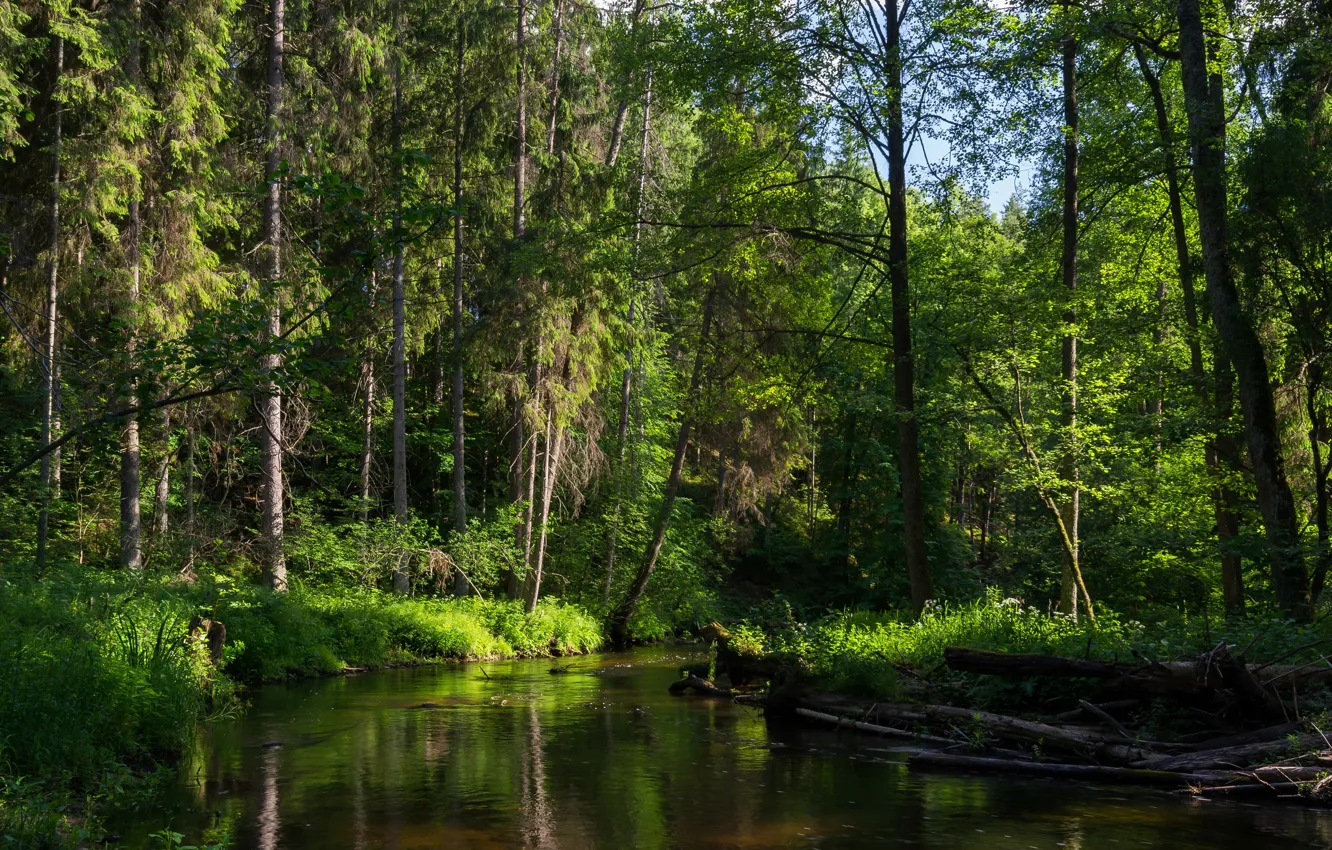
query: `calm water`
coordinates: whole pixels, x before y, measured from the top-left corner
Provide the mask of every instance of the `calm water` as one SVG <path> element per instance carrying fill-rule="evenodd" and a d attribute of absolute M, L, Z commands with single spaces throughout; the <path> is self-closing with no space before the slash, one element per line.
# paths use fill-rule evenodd
<path fill-rule="evenodd" d="M 1061 782 L 911 773 L 881 740 L 827 730 L 768 727 L 755 710 L 704 699 L 671 697 L 665 690 L 680 664 L 700 656 L 677 651 L 646 650 L 574 660 L 572 673 L 552 676 L 549 660 L 401 670 L 262 688 L 244 717 L 205 729 L 194 768 L 160 803 L 112 822 L 128 846 L 144 846 L 147 834 L 169 824 L 195 842 L 208 830 L 225 830 L 239 848 L 614 848 L 1042 848 L 1101 850 L 1148 847 L 1221 849 L 1332 847 L 1332 814 L 1307 809 L 1182 800 L 1169 794 Z"/>

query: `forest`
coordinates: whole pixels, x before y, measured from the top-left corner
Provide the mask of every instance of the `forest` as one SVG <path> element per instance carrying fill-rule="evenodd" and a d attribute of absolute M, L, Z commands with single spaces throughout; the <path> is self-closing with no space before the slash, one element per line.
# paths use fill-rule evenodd
<path fill-rule="evenodd" d="M 942 664 L 944 646 L 1175 662 L 1221 644 L 1254 661 L 1319 660 L 1332 550 L 1332 492 L 1332 3 L 1322 0 L 606 0 L 0 0 L 0 665 L 0 831 L 86 840 L 61 800 L 117 794 L 180 756 L 200 722 L 243 709 L 247 688 L 264 681 L 426 661 L 573 653 L 679 639 L 719 620 L 733 645 L 793 658 L 843 691 L 893 692 L 904 667 Z M 1287 699 L 1265 678 L 1240 708 Z"/>

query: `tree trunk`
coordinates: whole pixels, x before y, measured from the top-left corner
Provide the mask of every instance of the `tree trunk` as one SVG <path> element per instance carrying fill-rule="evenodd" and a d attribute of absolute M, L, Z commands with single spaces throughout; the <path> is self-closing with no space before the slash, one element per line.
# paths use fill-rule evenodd
<path fill-rule="evenodd" d="M 837 509 L 837 537 L 843 560 L 844 573 L 849 574 L 852 562 L 851 535 L 851 513 L 854 483 L 858 477 L 854 447 L 858 421 L 857 413 L 853 411 L 847 414 L 846 425 L 842 445 L 843 457 Z"/>
<path fill-rule="evenodd" d="M 1243 616 L 1244 598 L 1241 558 L 1232 549 L 1232 541 L 1237 531 L 1238 521 L 1231 508 L 1235 499 L 1224 482 L 1219 446 L 1233 443 L 1224 430 L 1228 420 L 1230 404 L 1226 403 L 1224 412 L 1208 400 L 1197 309 L 1193 267 L 1184 215 L 1178 165 L 1175 157 L 1174 134 L 1158 76 L 1150 66 L 1142 44 L 1134 43 L 1136 58 L 1152 97 L 1163 156 L 1179 276 L 1181 285 L 1190 356 L 1190 373 L 1202 410 L 1212 409 L 1219 426 L 1213 440 L 1205 449 L 1205 462 L 1217 484 L 1212 491 L 1220 554 L 1224 604 L 1228 614 Z M 1218 381 L 1222 370 L 1218 369 Z"/>
<path fill-rule="evenodd" d="M 548 399 L 545 438 L 545 449 L 543 461 L 539 534 L 535 562 L 529 583 L 529 592 L 526 602 L 526 609 L 529 613 L 535 610 L 540 594 L 544 570 L 544 563 L 548 532 L 548 521 L 565 435 L 564 429 L 557 425 L 553 400 Z"/>
<path fill-rule="evenodd" d="M 559 83 L 562 47 L 562 31 L 564 8 L 564 0 L 556 0 L 553 25 L 554 50 L 550 86 L 550 100 L 547 129 L 546 150 L 547 154 L 553 155 L 555 151 L 559 98 Z"/>
<path fill-rule="evenodd" d="M 653 534 L 643 561 L 627 594 L 610 616 L 608 633 L 613 646 L 624 647 L 628 641 L 628 623 L 642 598 L 658 560 L 669 528 L 674 505 L 679 489 L 693 421 L 693 414 L 688 410 L 682 412 L 674 455 L 661 505 L 653 527 Z M 715 282 L 705 297 L 701 329 L 688 393 L 685 397 L 687 405 L 695 404 L 701 387 L 705 355 L 713 318 L 716 287 Z"/>
<path fill-rule="evenodd" d="M 628 99 L 619 102 L 613 123 L 611 137 L 604 164 L 609 168 L 613 168 L 617 163 L 623 140 L 623 134 L 626 123 L 629 106 Z M 635 35 L 644 7 L 644 0 L 636 0 L 631 16 L 631 35 Z M 627 75 L 626 84 L 632 84 L 633 77 L 632 71 Z"/>
<path fill-rule="evenodd" d="M 521 399 L 515 399 L 511 413 L 509 435 L 511 461 L 508 470 L 509 498 L 512 504 L 521 506 L 524 492 L 523 487 L 526 451 L 525 431 Z M 506 573 L 506 595 L 511 599 L 521 599 L 521 583 L 524 571 L 511 566 Z M 515 538 L 516 548 L 521 552 L 524 546 L 523 535 L 523 524 L 521 516 L 515 524 Z"/>
<path fill-rule="evenodd" d="M 163 452 L 158 471 L 154 497 L 154 534 L 159 544 L 165 537 L 169 530 L 170 463 L 172 454 L 170 446 L 171 426 L 169 410 L 163 410 L 162 427 Z"/>
<path fill-rule="evenodd" d="M 43 354 L 43 411 L 40 437 L 43 448 L 49 447 L 55 438 L 59 385 L 59 374 L 56 358 L 59 282 L 60 217 L 59 206 L 61 179 L 61 151 L 63 107 L 54 94 L 63 75 L 64 59 L 64 40 L 56 35 L 52 40 L 55 71 L 51 102 L 53 118 L 52 164 L 49 255 L 47 261 L 47 287 L 45 308 L 46 330 Z M 50 504 L 53 498 L 58 498 L 59 476 L 53 453 L 47 452 L 40 461 L 40 504 L 37 533 L 36 566 L 39 574 L 46 569 L 50 519 Z"/>
<path fill-rule="evenodd" d="M 404 526 L 408 519 L 405 394 L 406 390 L 404 236 L 402 228 L 401 167 L 401 141 L 402 87 L 395 59 L 394 78 L 393 137 L 395 206 L 393 224 L 394 235 L 393 300 L 393 468 L 394 520 L 399 527 Z M 398 558 L 393 573 L 393 591 L 399 594 L 407 594 L 410 589 L 410 579 L 405 558 Z"/>
<path fill-rule="evenodd" d="M 1297 512 L 1283 466 L 1275 408 L 1263 348 L 1252 322 L 1243 307 L 1234 280 L 1228 242 L 1224 93 L 1219 79 L 1209 77 L 1207 51 L 1199 0 L 1179 0 L 1180 47 L 1186 105 L 1194 156 L 1194 187 L 1205 270 L 1214 322 L 1230 363 L 1236 372 L 1250 458 L 1269 549 L 1273 587 L 1279 607 L 1296 621 L 1305 622 L 1312 618 L 1307 570 L 1300 546 Z"/>
<path fill-rule="evenodd" d="M 1077 287 L 1079 156 L 1077 82 L 1076 74 L 1077 42 L 1072 33 L 1067 33 L 1062 43 L 1062 76 L 1064 111 L 1063 240 L 1061 265 L 1063 285 L 1067 293 L 1068 307 L 1065 313 L 1065 333 L 1062 339 L 1061 375 L 1063 384 L 1061 427 L 1065 444 L 1060 473 L 1069 494 L 1061 507 L 1063 522 L 1070 543 L 1063 548 L 1060 602 L 1060 611 L 1074 620 L 1078 618 L 1080 574 L 1080 486 L 1077 456 L 1077 347 L 1075 298 Z M 1068 3 L 1064 4 L 1064 15 L 1069 15 Z"/>
<path fill-rule="evenodd" d="M 360 371 L 360 377 L 364 390 L 362 413 L 362 449 L 359 473 L 359 520 L 364 526 L 368 521 L 373 499 L 371 485 L 371 476 L 373 464 L 375 393 L 376 388 L 373 337 L 373 332 L 366 341 Z M 370 323 L 373 328 L 373 318 L 376 308 L 377 286 L 377 270 L 372 266 L 369 279 L 369 303 Z"/>
<path fill-rule="evenodd" d="M 913 610 L 917 616 L 934 594 L 926 540 L 926 518 L 922 491 L 919 429 L 914 400 L 914 360 L 911 335 L 907 229 L 906 170 L 903 114 L 902 51 L 898 0 L 893 0 L 884 7 L 889 13 L 885 22 L 887 37 L 888 138 L 890 182 L 889 217 L 890 222 L 889 256 L 892 314 L 894 401 L 897 422 L 904 544 Z"/>
<path fill-rule="evenodd" d="M 1318 537 L 1316 560 L 1311 587 L 1311 600 L 1316 603 L 1324 588 L 1329 566 L 1332 562 L 1332 546 L 1329 542 L 1328 490 L 1329 460 L 1323 456 L 1322 444 L 1328 442 L 1329 435 L 1326 413 L 1320 410 L 1317 402 L 1323 379 L 1323 367 L 1317 358 L 1306 369 L 1306 411 L 1310 421 L 1309 436 L 1313 466 L 1315 506 L 1314 516 Z"/>
<path fill-rule="evenodd" d="M 266 287 L 269 304 L 267 327 L 267 342 L 277 346 L 282 334 L 281 295 L 281 178 L 279 174 L 281 163 L 279 124 L 284 85 L 283 68 L 285 27 L 285 0 L 270 0 L 270 31 L 267 49 L 267 97 L 265 115 L 265 143 L 267 150 L 265 176 L 267 184 L 263 214 L 263 235 L 266 258 Z M 277 352 L 264 354 L 262 368 L 268 376 L 262 401 L 263 437 L 261 468 L 263 484 L 261 531 L 262 565 L 270 587 L 278 592 L 287 590 L 287 570 L 283 549 L 284 501 L 282 426 L 282 396 L 273 375 L 281 368 L 281 356 Z"/>
<path fill-rule="evenodd" d="M 120 562 L 123 568 L 134 570 L 142 567 L 140 483 L 141 454 L 138 416 L 127 416 L 121 438 L 120 479 Z M 138 302 L 140 297 L 142 264 L 140 200 L 136 191 L 129 200 L 126 248 L 130 269 L 130 285 L 127 309 L 130 331 L 128 343 L 132 362 L 137 345 Z M 141 54 L 139 37 L 131 39 L 125 73 L 131 86 L 139 86 L 141 73 Z M 129 25 L 137 31 L 141 25 L 141 0 L 132 0 L 129 4 Z M 125 407 L 138 407 L 137 378 L 130 377 Z"/>
<path fill-rule="evenodd" d="M 610 598 L 616 560 L 619 527 L 623 506 L 625 483 L 625 464 L 628 442 L 628 428 L 633 377 L 633 359 L 636 351 L 633 334 L 635 317 L 636 291 L 631 291 L 627 319 L 629 342 L 622 380 L 617 433 L 616 494 L 608 540 L 606 573 L 603 589 L 603 600 Z M 643 125 L 640 139 L 639 168 L 635 202 L 635 220 L 632 251 L 633 273 L 637 275 L 640 254 L 647 175 L 647 157 L 651 123 L 652 73 L 648 72 L 643 108 Z M 622 112 L 616 121 L 622 121 Z"/>
<path fill-rule="evenodd" d="M 453 420 L 453 531 L 458 534 L 466 533 L 467 526 L 465 447 L 463 324 L 464 302 L 464 268 L 462 198 L 463 160 L 462 152 L 463 136 L 463 95 L 465 36 L 460 23 L 456 46 L 457 93 L 454 112 L 454 128 L 453 196 L 455 209 L 454 226 L 452 341 L 452 391 L 451 396 Z M 459 578 L 459 594 L 464 595 L 467 591 L 465 578 Z"/>
<path fill-rule="evenodd" d="M 193 550 L 193 542 L 192 537 L 195 531 L 196 511 L 195 499 L 196 481 L 196 453 L 195 444 L 197 437 L 194 411 L 191 407 L 187 411 L 187 426 L 184 449 L 185 453 L 185 472 L 183 486 L 183 498 L 185 510 L 185 532 L 190 538 L 191 553 Z"/>
<path fill-rule="evenodd" d="M 521 240 L 525 234 L 525 206 L 527 155 L 526 53 L 526 26 L 527 0 L 518 0 L 518 12 L 516 28 L 516 73 L 517 91 L 515 143 L 515 173 L 514 188 L 513 233 L 515 240 Z"/>

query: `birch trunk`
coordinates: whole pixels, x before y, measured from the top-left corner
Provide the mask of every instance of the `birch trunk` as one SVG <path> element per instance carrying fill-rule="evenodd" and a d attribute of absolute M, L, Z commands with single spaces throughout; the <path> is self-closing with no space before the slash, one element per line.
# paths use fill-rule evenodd
<path fill-rule="evenodd" d="M 281 160 L 279 123 L 282 106 L 284 79 L 285 0 L 270 0 L 270 30 L 267 48 L 267 97 L 265 117 L 266 172 L 267 188 L 263 213 L 263 234 L 266 259 L 266 292 L 269 302 L 267 329 L 268 342 L 275 345 L 281 337 L 282 326 L 280 282 L 281 278 Z M 262 366 L 268 377 L 262 402 L 263 435 L 262 460 L 263 497 L 261 524 L 261 542 L 262 564 L 270 587 L 280 592 L 287 590 L 287 570 L 283 548 L 284 506 L 283 453 L 282 437 L 283 411 L 281 392 L 273 376 L 282 365 L 280 354 L 275 352 L 264 355 Z"/>
<path fill-rule="evenodd" d="M 55 94 L 63 75 L 64 59 L 64 40 L 56 35 L 52 40 L 55 73 L 52 96 L 53 126 L 51 196 L 49 219 L 51 236 L 48 248 L 45 312 L 46 328 L 43 352 L 43 410 L 40 438 L 43 449 L 50 446 L 58 429 L 57 415 L 59 375 L 56 359 L 59 281 L 60 216 L 59 207 L 61 180 L 61 153 L 63 109 Z M 58 497 L 59 480 L 58 463 L 53 452 L 48 452 L 40 460 L 40 504 L 37 533 L 36 564 L 39 574 L 47 567 L 51 500 Z"/>

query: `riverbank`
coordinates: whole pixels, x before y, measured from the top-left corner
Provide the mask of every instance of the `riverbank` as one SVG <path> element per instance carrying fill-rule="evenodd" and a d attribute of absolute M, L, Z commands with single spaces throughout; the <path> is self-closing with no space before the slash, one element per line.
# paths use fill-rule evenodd
<path fill-rule="evenodd" d="M 265 681 L 335 674 L 349 669 L 591 652 L 603 644 L 600 622 L 580 608 L 546 599 L 530 614 L 518 602 L 443 598 L 401 598 L 367 589 L 295 587 L 284 595 L 217 577 L 188 584 L 157 577 L 96 573 L 0 581 L 0 736 L 0 832 L 12 846 L 49 847 L 95 840 L 98 809 L 150 791 L 189 745 L 200 722 L 242 711 L 245 686 Z"/>
<path fill-rule="evenodd" d="M 838 614 L 810 624 L 735 624 L 718 644 L 715 682 L 683 678 L 672 689 L 730 698 L 729 686 L 769 685 L 760 698 L 769 715 L 888 737 L 928 751 L 911 760 L 913 768 L 1020 773 L 1168 785 L 1215 795 L 1245 795 L 1323 803 L 1332 795 L 1327 776 L 1332 750 L 1322 732 L 1332 704 L 1332 664 L 1325 652 L 1332 639 L 1326 626 L 1298 628 L 1286 621 L 1142 624 L 1109 617 L 1078 623 L 995 597 L 965 606 L 930 611 L 916 623 L 863 614 Z"/>

